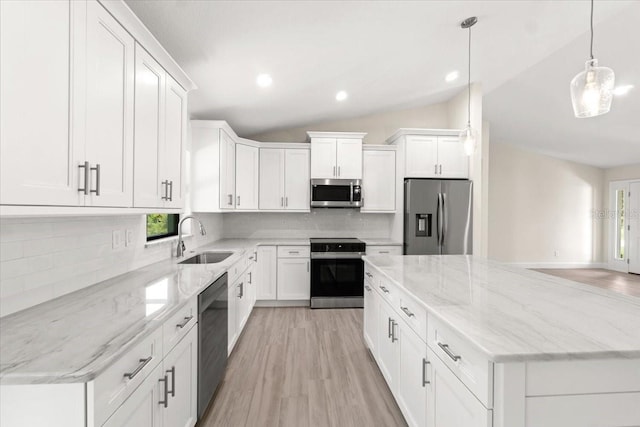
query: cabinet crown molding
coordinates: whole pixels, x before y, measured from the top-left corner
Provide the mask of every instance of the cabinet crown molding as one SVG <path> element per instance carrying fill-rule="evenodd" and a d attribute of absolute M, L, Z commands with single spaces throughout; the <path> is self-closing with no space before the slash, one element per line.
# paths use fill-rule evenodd
<path fill-rule="evenodd" d="M 333 132 L 311 131 L 307 131 L 308 139 L 315 138 L 344 138 L 359 139 L 363 139 L 368 133 L 356 132 Z"/>
<path fill-rule="evenodd" d="M 461 130 L 457 129 L 434 129 L 412 128 L 399 128 L 395 133 L 386 140 L 386 144 L 392 144 L 396 143 L 401 137 L 410 135 L 433 136 L 452 136 L 456 137 L 460 134 Z"/>

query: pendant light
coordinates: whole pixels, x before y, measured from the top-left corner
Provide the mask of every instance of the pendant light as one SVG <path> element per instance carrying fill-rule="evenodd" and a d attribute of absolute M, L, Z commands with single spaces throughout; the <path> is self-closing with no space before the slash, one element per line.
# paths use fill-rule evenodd
<path fill-rule="evenodd" d="M 464 20 L 461 24 L 461 29 L 469 29 L 468 54 L 468 120 L 466 128 L 459 134 L 460 141 L 462 142 L 466 155 L 471 156 L 475 152 L 476 142 L 476 131 L 471 126 L 470 118 L 471 108 L 471 27 L 477 23 L 477 17 L 471 17 Z"/>
<path fill-rule="evenodd" d="M 598 62 L 593 55 L 593 12 L 594 2 L 591 0 L 590 43 L 590 59 L 586 61 L 585 70 L 581 72 L 572 79 L 570 86 L 571 95 L 574 113 L 577 118 L 584 118 L 593 117 L 608 113 L 611 106 L 615 77 L 612 69 L 605 67 L 599 67 Z"/>

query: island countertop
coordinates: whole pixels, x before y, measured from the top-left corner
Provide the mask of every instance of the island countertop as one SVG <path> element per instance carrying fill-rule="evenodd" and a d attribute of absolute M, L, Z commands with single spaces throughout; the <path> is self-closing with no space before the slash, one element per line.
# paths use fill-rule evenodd
<path fill-rule="evenodd" d="M 640 299 L 568 280 L 472 256 L 456 255 L 430 256 L 365 256 L 365 261 L 392 282 L 403 289 L 424 306 L 430 316 L 434 316 L 451 327 L 495 362 L 546 360 L 629 358 L 640 358 Z"/>

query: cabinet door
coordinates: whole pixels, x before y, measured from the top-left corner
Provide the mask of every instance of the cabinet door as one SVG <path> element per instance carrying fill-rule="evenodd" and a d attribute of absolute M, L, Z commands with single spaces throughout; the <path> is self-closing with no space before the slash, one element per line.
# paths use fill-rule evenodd
<path fill-rule="evenodd" d="M 336 146 L 336 154 L 337 178 L 342 179 L 362 179 L 363 170 L 362 149 L 362 139 L 337 139 Z"/>
<path fill-rule="evenodd" d="M 230 354 L 237 339 L 239 331 L 238 328 L 238 324 L 239 294 L 239 283 L 237 282 L 230 286 L 229 285 L 228 294 L 228 354 Z"/>
<path fill-rule="evenodd" d="M 427 363 L 427 346 L 405 322 L 399 319 L 399 339 L 400 353 L 397 388 L 396 388 L 398 404 L 402 411 L 409 426 L 418 427 L 422 427 L 426 426 L 426 410 L 427 392 L 425 379 Z"/>
<path fill-rule="evenodd" d="M 259 159 L 258 148 L 242 144 L 236 144 L 236 208 L 244 210 L 258 210 L 258 190 L 259 186 L 258 181 L 259 177 L 258 170 L 258 163 Z"/>
<path fill-rule="evenodd" d="M 365 150 L 363 153 L 363 167 L 362 196 L 365 203 L 360 212 L 395 212 L 396 192 L 396 156 L 395 151 L 379 151 Z"/>
<path fill-rule="evenodd" d="M 164 371 L 167 376 L 169 393 L 167 407 L 162 407 L 163 415 L 163 427 L 191 427 L 195 425 L 197 417 L 197 324 L 167 355 L 163 361 Z"/>
<path fill-rule="evenodd" d="M 90 174 L 91 191 L 87 205 L 129 207 L 133 204 L 133 128 L 134 106 L 134 38 L 96 1 L 89 1 L 87 6 L 86 53 L 86 122 L 85 137 L 86 159 L 94 169 Z"/>
<path fill-rule="evenodd" d="M 164 207 L 163 199 L 166 195 L 167 187 L 162 183 L 167 179 L 162 173 L 162 155 L 165 139 L 164 121 L 165 109 L 165 82 L 166 74 L 164 70 L 140 45 L 135 44 L 135 122 L 134 145 L 134 207 Z"/>
<path fill-rule="evenodd" d="M 336 144 L 337 142 L 335 138 L 311 138 L 311 179 L 326 179 L 337 178 L 336 151 Z"/>
<path fill-rule="evenodd" d="M 396 387 L 399 353 L 399 346 L 397 343 L 398 336 L 397 331 L 397 317 L 389 304 L 382 299 L 380 299 L 378 318 L 378 357 L 377 361 L 381 371 L 394 395 L 396 394 Z"/>
<path fill-rule="evenodd" d="M 432 427 L 490 427 L 492 423 L 492 411 L 485 408 L 429 347 L 427 353 L 427 359 L 430 363 L 426 373 L 429 384 L 427 384 L 427 426 Z"/>
<path fill-rule="evenodd" d="M 305 149 L 286 149 L 285 154 L 285 208 L 291 210 L 310 210 L 310 189 L 309 166 L 309 150 Z"/>
<path fill-rule="evenodd" d="M 239 292 L 238 325 L 238 335 L 241 335 L 243 329 L 249 316 L 251 309 L 251 293 L 249 281 L 249 272 L 245 272 L 241 281 L 239 285 Z"/>
<path fill-rule="evenodd" d="M 277 210 L 284 209 L 285 177 L 285 149 L 270 149 L 260 148 L 259 153 L 260 158 L 259 163 L 259 210 Z"/>
<path fill-rule="evenodd" d="M 260 246 L 257 250 L 257 263 L 256 286 L 256 300 L 277 300 L 277 250 L 276 246 Z"/>
<path fill-rule="evenodd" d="M 235 143 L 229 135 L 224 130 L 220 130 L 220 208 L 224 210 L 231 210 L 235 208 Z"/>
<path fill-rule="evenodd" d="M 438 137 L 438 150 L 439 176 L 443 178 L 468 178 L 469 174 L 469 157 L 465 153 L 463 144 L 458 138 L 452 137 Z"/>
<path fill-rule="evenodd" d="M 166 84 L 165 109 L 165 145 L 163 162 L 163 167 L 165 179 L 169 182 L 169 200 L 165 201 L 165 207 L 170 208 L 181 208 L 184 206 L 185 194 L 184 181 L 185 161 L 184 157 L 186 148 L 187 130 L 187 93 L 172 77 L 167 74 Z"/>
<path fill-rule="evenodd" d="M 372 354 L 377 358 L 378 326 L 379 322 L 378 317 L 379 303 L 377 294 L 369 280 L 366 280 L 364 286 L 365 290 L 364 295 L 364 325 L 363 330 L 365 342 L 368 346 Z"/>
<path fill-rule="evenodd" d="M 306 258 L 282 258 L 278 259 L 277 282 L 277 294 L 278 300 L 310 300 L 310 261 Z"/>
<path fill-rule="evenodd" d="M 0 168 L 0 204 L 45 205 L 82 205 L 85 199 L 77 190 L 84 184 L 78 180 L 84 177 L 77 166 L 84 162 L 83 138 L 74 138 L 70 126 L 72 68 L 72 53 L 77 47 L 72 29 L 84 23 L 75 11 L 84 7 L 82 3 L 65 1 L 34 2 L 20 1 L 0 1 Z"/>
<path fill-rule="evenodd" d="M 163 406 L 159 402 L 166 398 L 164 390 L 164 385 L 159 379 L 164 377 L 162 366 L 160 363 L 141 384 L 103 425 L 105 427 L 157 427 L 161 426 L 162 410 Z"/>
<path fill-rule="evenodd" d="M 437 137 L 423 136 L 407 136 L 405 146 L 405 171 L 404 176 L 410 178 L 433 177 L 438 177 L 438 142 Z"/>

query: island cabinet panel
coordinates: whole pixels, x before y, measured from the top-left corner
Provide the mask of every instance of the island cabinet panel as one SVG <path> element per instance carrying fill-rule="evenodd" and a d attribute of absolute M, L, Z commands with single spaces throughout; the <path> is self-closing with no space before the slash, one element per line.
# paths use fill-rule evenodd
<path fill-rule="evenodd" d="M 381 299 L 379 306 L 378 319 L 378 344 L 377 359 L 378 365 L 392 392 L 395 395 L 398 371 L 398 363 L 400 347 L 397 342 L 397 321 L 398 317 L 389 304 Z"/>
<path fill-rule="evenodd" d="M 379 297 L 370 279 L 367 276 L 364 286 L 364 313 L 363 318 L 364 324 L 363 333 L 365 342 L 373 355 L 377 358 L 378 336 L 377 330 L 379 303 Z"/>
<path fill-rule="evenodd" d="M 401 318 L 398 325 L 398 332 L 400 352 L 396 398 L 399 406 L 409 426 L 414 427 L 424 427 L 426 422 L 426 403 L 427 399 L 426 368 L 428 364 L 427 357 L 427 345 L 411 329 L 407 323 Z"/>

